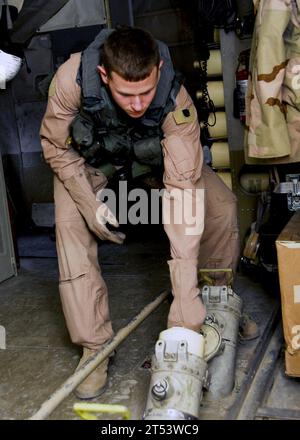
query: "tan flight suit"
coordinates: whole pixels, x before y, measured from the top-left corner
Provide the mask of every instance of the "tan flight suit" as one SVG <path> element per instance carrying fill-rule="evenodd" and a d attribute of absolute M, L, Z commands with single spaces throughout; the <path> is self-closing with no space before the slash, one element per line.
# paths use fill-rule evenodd
<path fill-rule="evenodd" d="M 113 335 L 108 306 L 107 289 L 99 267 L 97 253 L 97 242 L 66 188 L 68 179 L 76 174 L 88 176 L 91 194 L 106 184 L 106 178 L 102 173 L 84 163 L 84 159 L 67 144 L 70 124 L 80 107 L 80 86 L 75 82 L 80 60 L 80 54 L 76 54 L 60 67 L 50 87 L 48 105 L 40 131 L 44 156 L 55 173 L 54 186 L 57 246 L 60 278 L 59 283 L 62 304 L 68 328 L 73 342 L 91 349 L 97 349 Z M 205 310 L 198 296 L 197 267 L 224 268 L 235 269 L 239 252 L 238 231 L 236 213 L 236 197 L 208 167 L 202 165 L 202 150 L 199 139 L 200 129 L 191 99 L 183 86 L 176 99 L 177 106 L 174 112 L 168 114 L 163 124 L 164 183 L 168 194 L 173 188 L 184 189 L 203 188 L 205 193 L 201 208 L 201 220 L 205 223 L 204 232 L 194 236 L 186 236 L 184 225 L 165 225 L 165 229 L 170 241 L 172 258 L 169 262 L 172 287 L 174 298 L 168 318 L 168 326 L 179 325 L 199 331 L 205 316 Z M 179 121 L 175 112 L 188 107 L 195 116 L 188 122 Z M 218 279 L 219 284 L 226 282 L 224 277 Z"/>

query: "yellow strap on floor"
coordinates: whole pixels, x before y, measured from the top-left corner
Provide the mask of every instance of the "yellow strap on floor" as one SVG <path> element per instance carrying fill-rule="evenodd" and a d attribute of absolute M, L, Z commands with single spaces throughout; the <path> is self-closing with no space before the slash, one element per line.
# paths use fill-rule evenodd
<path fill-rule="evenodd" d="M 203 269 L 199 269 L 199 273 L 201 281 L 204 281 L 206 284 L 211 286 L 214 285 L 214 281 L 213 280 L 210 276 L 204 274 L 213 273 L 217 273 L 222 272 L 229 273 L 230 275 L 228 282 L 228 285 L 231 285 L 233 281 L 233 272 L 231 268 L 218 269 L 214 269 L 207 268 Z"/>
<path fill-rule="evenodd" d="M 120 414 L 124 420 L 130 420 L 131 416 L 131 412 L 126 406 L 120 405 L 110 404 L 106 404 L 88 403 L 82 402 L 84 403 L 75 403 L 73 407 L 74 412 L 78 415 L 83 419 L 88 420 L 98 420 L 98 417 L 94 413 L 101 413 Z"/>

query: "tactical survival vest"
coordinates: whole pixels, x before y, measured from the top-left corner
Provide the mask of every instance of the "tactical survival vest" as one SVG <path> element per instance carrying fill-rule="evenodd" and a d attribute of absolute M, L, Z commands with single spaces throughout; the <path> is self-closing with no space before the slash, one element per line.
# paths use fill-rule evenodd
<path fill-rule="evenodd" d="M 182 82 L 181 77 L 174 71 L 168 48 L 164 43 L 158 41 L 160 55 L 164 62 L 161 69 L 161 73 L 155 97 L 143 117 L 137 119 L 131 118 L 114 103 L 107 88 L 102 82 L 96 66 L 101 64 L 100 55 L 100 48 L 112 30 L 103 30 L 82 54 L 81 64 L 77 76 L 77 81 L 80 85 L 82 92 L 80 113 L 76 116 L 71 125 L 71 136 L 73 145 L 86 160 L 91 165 L 102 170 L 109 178 L 115 169 L 112 165 L 130 167 L 132 177 L 134 178 L 147 173 L 161 171 L 163 166 L 161 146 L 160 142 L 163 136 L 161 126 L 167 114 L 175 109 L 175 101 Z"/>

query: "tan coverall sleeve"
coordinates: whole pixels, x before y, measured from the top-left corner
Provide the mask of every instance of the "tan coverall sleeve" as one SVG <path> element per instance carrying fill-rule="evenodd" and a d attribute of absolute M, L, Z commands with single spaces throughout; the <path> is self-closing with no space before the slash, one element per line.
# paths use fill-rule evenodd
<path fill-rule="evenodd" d="M 191 98 L 184 87 L 182 86 L 176 100 L 176 107 L 174 111 L 169 113 L 163 125 L 164 138 L 162 141 L 164 160 L 164 182 L 167 199 L 174 189 L 185 190 L 192 190 L 193 208 L 197 203 L 198 211 L 203 219 L 204 216 L 204 205 L 203 194 L 200 193 L 200 199 L 196 197 L 197 183 L 201 175 L 203 160 L 203 154 L 200 139 L 200 129 L 196 111 Z M 198 258 L 201 233 L 196 235 L 186 235 L 186 229 L 191 224 L 185 224 L 185 216 L 183 212 L 182 220 L 183 224 L 164 224 L 165 230 L 170 240 L 172 258 L 178 258 L 185 259 Z M 186 112 L 188 109 L 189 118 L 181 117 L 182 111 Z"/>
<path fill-rule="evenodd" d="M 81 90 L 76 81 L 76 77 L 80 62 L 80 53 L 74 55 L 59 68 L 50 85 L 48 102 L 45 114 L 40 129 L 41 142 L 45 159 L 62 182 L 77 173 L 79 169 L 83 164 L 84 160 L 76 151 L 69 147 L 67 141 L 69 134 L 69 127 L 71 122 L 79 111 Z"/>

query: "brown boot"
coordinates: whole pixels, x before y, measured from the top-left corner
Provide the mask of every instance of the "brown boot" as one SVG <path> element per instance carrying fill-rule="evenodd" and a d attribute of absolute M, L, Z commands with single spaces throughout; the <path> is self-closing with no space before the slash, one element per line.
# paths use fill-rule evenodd
<path fill-rule="evenodd" d="M 258 327 L 255 321 L 248 315 L 244 313 L 241 318 L 239 326 L 239 334 L 241 341 L 246 341 L 256 339 L 260 334 L 259 328 Z"/>
<path fill-rule="evenodd" d="M 91 399 L 99 396 L 105 391 L 107 384 L 107 372 L 108 368 L 109 358 L 107 358 L 93 371 L 90 374 L 76 389 L 74 393 L 78 399 Z M 76 371 L 86 362 L 88 358 L 96 353 L 96 350 L 89 349 L 85 347 L 83 349 L 83 355 L 76 369 Z"/>

